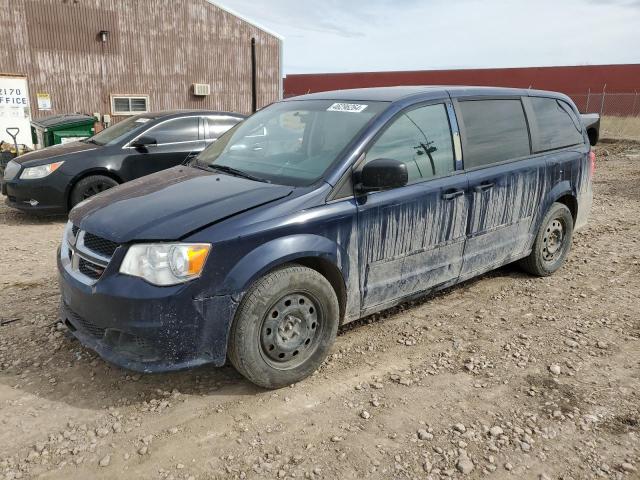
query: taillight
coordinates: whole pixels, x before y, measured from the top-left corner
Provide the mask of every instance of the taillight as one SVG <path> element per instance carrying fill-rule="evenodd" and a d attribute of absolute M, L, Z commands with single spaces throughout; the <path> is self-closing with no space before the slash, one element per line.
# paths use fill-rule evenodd
<path fill-rule="evenodd" d="M 594 171 L 595 173 L 596 163 L 596 155 L 594 151 L 592 150 L 590 150 L 589 154 L 590 168 L 590 172 L 593 176 Z"/>

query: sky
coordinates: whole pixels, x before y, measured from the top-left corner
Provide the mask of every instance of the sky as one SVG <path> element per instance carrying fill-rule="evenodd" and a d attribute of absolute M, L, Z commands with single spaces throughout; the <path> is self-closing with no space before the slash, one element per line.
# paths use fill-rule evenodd
<path fill-rule="evenodd" d="M 221 4 L 284 36 L 284 73 L 348 72 L 365 71 L 419 70 L 461 68 L 506 67 L 627 63 L 640 63 L 640 0 L 341 0 L 219 0 Z"/>

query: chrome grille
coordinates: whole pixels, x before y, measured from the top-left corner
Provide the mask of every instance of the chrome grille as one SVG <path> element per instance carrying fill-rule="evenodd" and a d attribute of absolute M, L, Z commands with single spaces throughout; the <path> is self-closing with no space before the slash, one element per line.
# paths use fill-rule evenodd
<path fill-rule="evenodd" d="M 79 259 L 78 267 L 79 271 L 86 276 L 95 280 L 99 279 L 103 272 L 104 272 L 104 268 L 87 260 L 83 258 Z"/>
<path fill-rule="evenodd" d="M 100 278 L 107 267 L 115 251 L 119 247 L 117 243 L 102 238 L 82 230 L 78 227 L 69 222 L 65 231 L 61 253 L 61 259 L 66 269 L 78 279 L 84 283 L 93 284 Z"/>
<path fill-rule="evenodd" d="M 86 231 L 84 238 L 84 243 L 85 247 L 106 257 L 112 257 L 116 250 L 119 245 L 116 243 L 102 238 L 87 232 Z"/>

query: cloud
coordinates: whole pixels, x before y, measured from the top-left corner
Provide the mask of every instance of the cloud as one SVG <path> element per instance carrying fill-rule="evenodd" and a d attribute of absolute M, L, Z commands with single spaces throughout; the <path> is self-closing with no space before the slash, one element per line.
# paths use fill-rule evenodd
<path fill-rule="evenodd" d="M 427 69 L 613 63 L 632 63 L 640 61 L 640 51 L 632 46 L 640 44 L 640 0 L 538 0 L 534 2 L 523 0 L 348 0 L 272 0 L 265 2 L 250 0 L 220 0 L 223 4 L 280 33 L 285 37 L 285 73 L 415 70 Z"/>
<path fill-rule="evenodd" d="M 348 2 L 343 6 L 339 0 L 329 0 L 313 2 L 308 2 L 293 0 L 278 0 L 270 2 L 257 2 L 250 0 L 230 0 L 218 2 L 262 23 L 271 25 L 274 29 L 295 30 L 330 34 L 347 38 L 351 38 L 364 35 L 361 29 L 362 21 L 358 21 L 358 12 L 353 9 Z M 366 20 L 369 15 L 365 13 L 362 18 Z"/>

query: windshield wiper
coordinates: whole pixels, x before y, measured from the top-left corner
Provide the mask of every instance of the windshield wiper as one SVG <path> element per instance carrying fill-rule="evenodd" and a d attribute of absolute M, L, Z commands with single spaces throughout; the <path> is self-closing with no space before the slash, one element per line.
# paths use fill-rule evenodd
<path fill-rule="evenodd" d="M 97 145 L 102 145 L 102 144 L 98 142 L 91 138 L 87 138 L 81 141 L 84 143 L 91 143 Z"/>
<path fill-rule="evenodd" d="M 270 181 L 250 174 L 238 169 L 224 165 L 212 164 L 206 166 L 211 170 L 219 171 L 225 173 L 236 176 L 242 177 L 250 180 L 262 182 L 267 183 L 271 183 Z"/>

